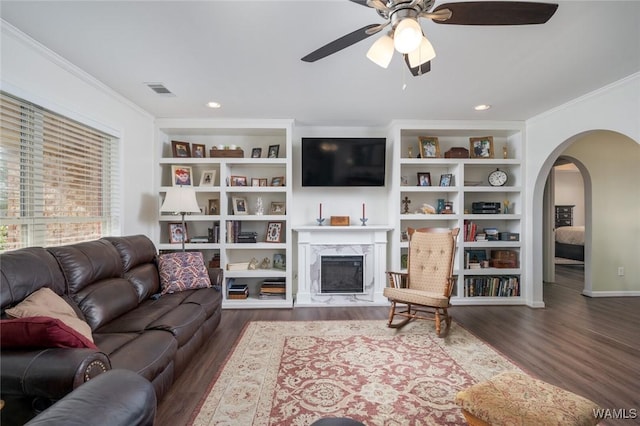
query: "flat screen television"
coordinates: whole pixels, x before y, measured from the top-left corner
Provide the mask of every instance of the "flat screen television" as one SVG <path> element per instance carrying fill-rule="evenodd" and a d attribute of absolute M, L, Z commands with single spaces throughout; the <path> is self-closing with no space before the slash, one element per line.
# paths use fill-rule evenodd
<path fill-rule="evenodd" d="M 360 137 L 349 138 L 341 137 L 303 137 L 301 142 L 302 160 L 302 186 L 307 187 L 373 187 L 385 185 L 386 145 L 386 138 Z"/>

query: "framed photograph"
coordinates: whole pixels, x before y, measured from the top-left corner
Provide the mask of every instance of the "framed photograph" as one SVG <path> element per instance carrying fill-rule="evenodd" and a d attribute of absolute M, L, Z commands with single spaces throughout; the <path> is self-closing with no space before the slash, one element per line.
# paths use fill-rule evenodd
<path fill-rule="evenodd" d="M 205 158 L 206 156 L 206 148 L 204 144 L 197 144 L 193 143 L 195 144 L 191 144 L 191 156 L 194 158 Z"/>
<path fill-rule="evenodd" d="M 273 256 L 273 262 L 272 264 L 274 269 L 286 270 L 286 258 L 285 254 L 275 253 Z"/>
<path fill-rule="evenodd" d="M 428 172 L 417 172 L 417 176 L 418 186 L 431 186 L 431 180 L 430 173 Z"/>
<path fill-rule="evenodd" d="M 219 205 L 219 199 L 209 199 L 208 202 L 208 213 L 206 214 L 213 215 L 218 215 L 220 214 Z"/>
<path fill-rule="evenodd" d="M 278 201 L 276 202 L 271 202 L 270 214 L 273 215 L 284 215 L 286 211 L 285 206 L 285 202 L 282 202 Z"/>
<path fill-rule="evenodd" d="M 273 242 L 278 243 L 282 242 L 282 238 L 283 222 L 268 222 L 266 234 L 265 239 L 266 242 Z"/>
<path fill-rule="evenodd" d="M 264 187 L 268 186 L 268 179 L 266 178 L 259 178 L 259 186 L 264 186 Z"/>
<path fill-rule="evenodd" d="M 214 184 L 217 172 L 216 170 L 205 170 L 207 171 L 203 171 L 200 181 L 200 185 L 198 186 L 214 186 Z"/>
<path fill-rule="evenodd" d="M 268 149 L 268 158 L 278 158 L 279 153 L 279 149 L 280 145 L 270 145 Z"/>
<path fill-rule="evenodd" d="M 468 261 L 468 263 L 480 263 L 483 261 L 487 260 L 487 255 L 486 250 L 468 250 L 467 249 L 466 254 Z"/>
<path fill-rule="evenodd" d="M 169 242 L 172 244 L 186 242 L 188 241 L 187 228 L 186 222 L 183 228 L 182 223 L 175 223 L 171 222 L 173 223 L 168 223 L 169 235 Z"/>
<path fill-rule="evenodd" d="M 248 206 L 246 198 L 242 197 L 232 197 L 233 211 L 234 215 L 247 215 L 248 213 Z"/>
<path fill-rule="evenodd" d="M 439 186 L 447 187 L 452 185 L 453 177 L 453 175 L 451 174 L 442 174 L 440 177 L 440 181 Z"/>
<path fill-rule="evenodd" d="M 271 181 L 271 186 L 284 186 L 284 176 L 280 176 L 276 177 L 273 177 Z"/>
<path fill-rule="evenodd" d="M 437 137 L 419 137 L 419 142 L 420 154 L 421 158 L 440 158 L 440 149 L 438 139 Z"/>
<path fill-rule="evenodd" d="M 193 186 L 193 178 L 192 169 L 190 166 L 172 165 L 172 186 Z"/>
<path fill-rule="evenodd" d="M 489 136 L 485 136 L 487 137 L 470 138 L 470 158 L 494 158 L 493 137 Z"/>
<path fill-rule="evenodd" d="M 260 181 L 263 179 L 257 178 L 251 178 L 251 186 L 256 187 L 261 186 L 260 183 Z"/>
<path fill-rule="evenodd" d="M 176 141 L 171 141 L 173 157 L 184 158 L 192 157 L 191 156 L 190 144 L 188 142 Z"/>
<path fill-rule="evenodd" d="M 253 148 L 251 154 L 251 158 L 261 158 L 262 148 Z"/>
<path fill-rule="evenodd" d="M 247 177 L 245 176 L 231 176 L 231 181 L 230 179 L 231 185 L 232 186 L 247 186 Z"/>

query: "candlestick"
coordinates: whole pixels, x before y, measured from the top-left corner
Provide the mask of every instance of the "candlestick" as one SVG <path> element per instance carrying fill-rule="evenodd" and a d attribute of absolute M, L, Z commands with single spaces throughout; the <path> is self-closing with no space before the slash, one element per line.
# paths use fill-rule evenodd
<path fill-rule="evenodd" d="M 319 218 L 322 218 L 322 203 L 320 203 L 319 206 Z"/>
<path fill-rule="evenodd" d="M 362 206 L 362 216 L 363 218 L 366 217 L 365 212 L 365 203 L 363 203 Z"/>
<path fill-rule="evenodd" d="M 362 226 L 365 226 L 368 219 L 366 218 L 365 211 L 365 203 L 363 203 L 362 206 L 362 216 L 360 219 Z"/>
<path fill-rule="evenodd" d="M 325 219 L 322 216 L 322 203 L 320 203 L 319 206 L 319 216 L 316 220 L 318 226 L 322 226 Z"/>

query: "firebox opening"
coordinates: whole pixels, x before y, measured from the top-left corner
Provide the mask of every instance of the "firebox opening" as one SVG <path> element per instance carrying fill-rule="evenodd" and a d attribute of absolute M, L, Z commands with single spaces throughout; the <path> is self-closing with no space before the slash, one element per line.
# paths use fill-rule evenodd
<path fill-rule="evenodd" d="M 360 294 L 364 293 L 364 256 L 360 255 L 322 255 L 321 260 L 320 283 L 320 294 Z"/>

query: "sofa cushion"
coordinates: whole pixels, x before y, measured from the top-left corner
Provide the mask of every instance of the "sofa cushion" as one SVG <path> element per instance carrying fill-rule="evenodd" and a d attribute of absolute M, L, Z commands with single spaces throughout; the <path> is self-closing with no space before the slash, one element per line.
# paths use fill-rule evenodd
<path fill-rule="evenodd" d="M 33 317 L 40 316 L 55 318 L 60 320 L 81 334 L 92 343 L 93 341 L 91 329 L 87 323 L 78 317 L 73 308 L 61 297 L 48 288 L 44 287 L 34 292 L 17 305 L 4 311 L 9 316 L 15 318 Z"/>
<path fill-rule="evenodd" d="M 206 288 L 211 287 L 211 282 L 206 268 L 204 264 L 203 256 L 201 252 L 177 252 L 164 254 L 159 257 L 159 265 L 160 281 L 162 289 L 162 294 L 172 293 L 190 289 Z"/>
<path fill-rule="evenodd" d="M 178 342 L 178 346 L 181 347 L 195 335 L 204 322 L 206 318 L 205 312 L 200 306 L 192 304 L 183 304 L 170 311 L 149 325 L 148 329 L 164 330 L 173 334 Z"/>
<path fill-rule="evenodd" d="M 12 319 L 0 320 L 0 339 L 3 348 L 48 348 L 52 347 L 73 348 L 86 348 L 97 349 L 97 346 L 83 335 L 67 325 L 59 319 L 40 316 Z"/>
<path fill-rule="evenodd" d="M 105 237 L 104 239 L 113 244 L 122 259 L 124 270 L 124 275 L 131 283 L 134 287 L 138 295 L 139 302 L 147 299 L 151 296 L 160 292 L 160 284 L 157 265 L 157 251 L 152 241 L 144 235 L 133 235 L 135 236 L 115 237 Z"/>

